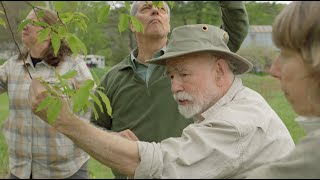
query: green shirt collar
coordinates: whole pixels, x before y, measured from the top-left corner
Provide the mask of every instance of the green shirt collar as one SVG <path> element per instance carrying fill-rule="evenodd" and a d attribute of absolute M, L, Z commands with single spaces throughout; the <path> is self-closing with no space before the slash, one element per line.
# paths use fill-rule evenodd
<path fill-rule="evenodd" d="M 134 48 L 136 49 L 132 50 L 130 56 L 133 68 L 136 68 L 135 64 L 138 63 L 143 64 L 141 63 L 137 60 L 138 52 L 138 48 Z M 162 56 L 164 54 L 166 47 L 165 45 L 163 48 L 162 48 L 154 54 L 153 58 L 156 58 Z"/>

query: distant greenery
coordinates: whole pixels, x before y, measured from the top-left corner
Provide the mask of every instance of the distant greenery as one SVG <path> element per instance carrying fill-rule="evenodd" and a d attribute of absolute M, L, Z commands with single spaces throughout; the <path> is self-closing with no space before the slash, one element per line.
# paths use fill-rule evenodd
<path fill-rule="evenodd" d="M 116 9 L 111 8 L 108 17 L 99 21 L 97 19 L 97 11 L 96 7 L 103 3 L 108 3 L 101 1 L 53 1 L 53 3 L 60 12 L 72 12 L 79 11 L 88 16 L 90 20 L 87 27 L 88 33 L 84 34 L 79 30 L 77 34 L 87 47 L 89 54 L 105 55 L 106 63 L 111 66 L 123 60 L 136 45 L 134 41 L 135 37 L 129 30 L 119 33 L 118 29 L 119 15 L 118 11 L 125 12 L 126 10 L 123 6 Z M 171 10 L 171 29 L 175 28 L 175 27 L 187 24 L 204 23 L 220 26 L 222 22 L 221 17 L 221 12 L 219 7 L 217 1 L 175 1 L 172 9 Z M 250 25 L 271 25 L 273 22 L 276 16 L 286 5 L 266 2 L 244 1 L 249 18 Z M 6 4 L 9 10 L 10 16 L 14 22 L 20 22 L 24 19 L 31 9 L 25 2 L 20 1 L 7 1 Z M 7 29 L 0 28 L 0 41 L 5 46 L 8 42 L 12 42 L 11 37 Z M 45 6 L 45 1 L 33 1 L 32 4 L 36 5 Z M 118 2 L 114 1 L 115 4 L 124 4 L 124 2 Z M 15 29 L 17 25 L 13 23 L 13 29 Z M 20 41 L 19 34 L 17 34 L 17 40 Z"/>
<path fill-rule="evenodd" d="M 249 21 L 250 25 L 272 25 L 273 22 L 275 18 L 286 5 L 287 4 L 278 4 L 274 2 L 262 2 L 250 1 L 246 1 L 246 4 L 245 4 L 247 12 L 249 17 Z"/>

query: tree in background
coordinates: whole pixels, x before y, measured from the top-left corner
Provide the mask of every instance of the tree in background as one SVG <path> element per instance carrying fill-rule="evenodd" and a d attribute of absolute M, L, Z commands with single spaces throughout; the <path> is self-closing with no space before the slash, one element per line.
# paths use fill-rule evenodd
<path fill-rule="evenodd" d="M 107 1 L 102 2 L 94 1 L 51 1 L 56 11 L 62 12 L 73 12 L 78 11 L 87 15 L 89 19 L 87 29 L 87 33 L 78 32 L 76 33 L 78 37 L 87 47 L 89 54 L 105 55 L 106 62 L 109 67 L 121 61 L 130 51 L 135 45 L 131 31 L 127 29 L 119 33 L 118 25 L 120 17 L 120 13 L 128 13 L 129 11 L 125 2 Z M 219 25 L 221 24 L 221 13 L 218 5 L 216 1 L 175 1 L 172 9 L 171 7 L 171 28 L 187 24 L 204 23 Z M 247 1 L 245 3 L 249 18 L 250 25 L 271 25 L 275 17 L 286 5 L 266 2 Z M 12 24 L 13 28 L 16 28 L 22 20 L 23 17 L 26 16 L 30 9 L 26 3 L 22 2 L 5 2 L 9 10 L 10 21 L 16 22 Z M 6 46 L 10 46 L 11 42 L 9 31 L 3 28 L 0 28 L 0 39 L 2 50 Z M 96 16 L 107 3 L 110 7 L 108 13 L 98 15 L 100 19 Z M 45 1 L 33 1 L 34 5 L 46 6 Z M 20 33 L 16 33 L 17 39 L 20 39 Z"/>

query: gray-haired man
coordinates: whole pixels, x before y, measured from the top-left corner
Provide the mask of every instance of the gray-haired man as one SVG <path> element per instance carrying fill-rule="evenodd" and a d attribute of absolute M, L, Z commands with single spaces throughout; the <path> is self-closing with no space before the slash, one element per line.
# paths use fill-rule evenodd
<path fill-rule="evenodd" d="M 188 118 L 193 117 L 194 123 L 186 127 L 180 137 L 166 139 L 158 143 L 154 143 L 139 141 L 132 141 L 97 128 L 80 120 L 80 118 L 70 112 L 69 108 L 65 106 L 60 114 L 58 119 L 53 126 L 60 132 L 66 135 L 93 157 L 109 167 L 116 169 L 130 177 L 141 178 L 244 178 L 248 172 L 264 163 L 278 159 L 284 156 L 294 148 L 294 144 L 290 135 L 284 124 L 264 99 L 256 92 L 242 85 L 240 78 L 234 75 L 246 73 L 252 69 L 252 63 L 230 51 L 227 46 L 228 40 L 228 34 L 219 28 L 211 25 L 200 24 L 177 27 L 173 30 L 171 38 L 164 55 L 148 62 L 166 66 L 168 76 L 171 80 L 171 90 L 177 103 L 181 114 Z M 33 80 L 30 90 L 30 95 L 34 111 L 43 98 L 45 90 L 37 80 Z M 39 116 L 46 120 L 46 112 L 39 112 Z"/>

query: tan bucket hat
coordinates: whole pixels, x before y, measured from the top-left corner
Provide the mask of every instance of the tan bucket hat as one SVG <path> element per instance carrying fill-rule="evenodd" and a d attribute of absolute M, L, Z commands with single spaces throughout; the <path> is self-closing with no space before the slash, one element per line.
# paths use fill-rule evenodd
<path fill-rule="evenodd" d="M 235 74 L 242 74 L 248 72 L 252 69 L 252 65 L 249 61 L 242 57 L 230 51 L 227 45 L 229 38 L 228 33 L 218 27 L 206 24 L 197 24 L 193 25 L 188 25 L 182 26 L 175 28 L 172 32 L 171 37 L 165 51 L 164 55 L 147 61 L 148 63 L 161 65 L 165 66 L 167 60 L 180 56 L 197 52 L 201 52 L 208 51 L 233 61 L 236 68 Z"/>

